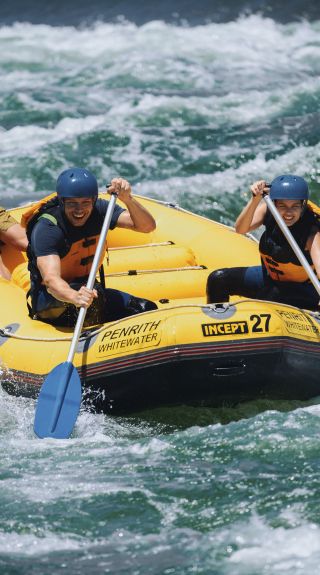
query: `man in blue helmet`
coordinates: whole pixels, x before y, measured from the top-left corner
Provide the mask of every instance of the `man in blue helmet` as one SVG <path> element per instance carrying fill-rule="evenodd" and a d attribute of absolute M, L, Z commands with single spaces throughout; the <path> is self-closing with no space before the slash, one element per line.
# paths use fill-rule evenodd
<path fill-rule="evenodd" d="M 137 313 L 157 308 L 155 303 L 118 290 L 108 289 L 98 281 L 91 291 L 86 286 L 99 237 L 109 202 L 98 197 L 98 185 L 95 176 L 86 169 L 75 167 L 64 171 L 59 175 L 56 186 L 57 196 L 47 202 L 30 221 L 27 226 L 29 240 L 28 255 L 31 280 L 31 304 L 29 308 L 31 317 L 60 326 L 74 326 L 77 318 L 77 308 L 84 306 L 89 309 L 86 315 L 86 325 L 114 320 Z M 155 222 L 151 214 L 132 196 L 130 183 L 121 178 L 114 178 L 108 190 L 110 194 L 114 192 L 125 205 L 125 210 L 116 204 L 109 228 L 120 227 L 147 233 L 155 229 Z"/>
<path fill-rule="evenodd" d="M 319 216 L 308 203 L 309 194 L 307 182 L 301 177 L 293 175 L 283 175 L 274 179 L 269 187 L 264 180 L 257 181 L 251 187 L 251 198 L 236 220 L 235 228 L 238 233 L 244 234 L 257 229 L 260 225 L 265 225 L 265 230 L 260 239 L 259 248 L 261 259 L 261 266 L 228 268 L 216 270 L 209 275 L 207 282 L 207 299 L 208 303 L 229 301 L 229 295 L 236 295 L 279 302 L 307 309 L 316 309 L 319 304 L 319 295 L 310 281 L 308 276 L 273 217 L 270 213 L 265 202 L 261 202 L 264 194 L 269 193 L 279 212 L 306 258 L 320 278 L 320 245 Z"/>

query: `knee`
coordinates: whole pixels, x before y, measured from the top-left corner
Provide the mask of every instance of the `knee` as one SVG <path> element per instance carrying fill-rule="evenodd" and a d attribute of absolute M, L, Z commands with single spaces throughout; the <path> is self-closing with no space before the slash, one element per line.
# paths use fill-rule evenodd
<path fill-rule="evenodd" d="M 214 271 L 210 273 L 207 279 L 207 290 L 213 286 L 224 284 L 227 276 L 228 274 L 228 268 L 223 268 Z"/>
<path fill-rule="evenodd" d="M 153 301 L 146 299 L 134 296 L 131 296 L 129 301 L 126 307 L 127 311 L 130 311 L 129 315 L 133 315 L 138 313 L 142 313 L 147 311 L 151 311 L 157 309 L 157 305 Z"/>
<path fill-rule="evenodd" d="M 207 295 L 207 302 L 211 303 L 215 301 L 224 301 L 224 292 L 226 288 L 229 272 L 229 268 L 223 268 L 214 271 L 209 274 L 207 281 L 206 289 Z"/>

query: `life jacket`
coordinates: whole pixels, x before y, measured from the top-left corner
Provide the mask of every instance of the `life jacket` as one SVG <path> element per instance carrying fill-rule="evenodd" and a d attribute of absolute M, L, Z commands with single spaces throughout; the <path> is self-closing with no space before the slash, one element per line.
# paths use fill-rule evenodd
<path fill-rule="evenodd" d="M 49 219 L 54 225 L 58 225 L 63 232 L 64 238 L 64 245 L 60 254 L 61 266 L 61 277 L 68 283 L 79 281 L 85 283 L 89 275 L 104 219 L 101 213 L 94 207 L 90 220 L 89 229 L 86 224 L 83 229 L 83 236 L 81 236 L 81 227 L 77 231 L 81 238 L 76 241 L 72 241 L 68 232 L 67 223 L 63 215 L 58 198 L 56 194 L 51 194 L 32 206 L 24 214 L 22 225 L 26 226 L 26 231 L 29 242 L 27 250 L 28 262 L 28 267 L 32 284 L 27 296 L 31 295 L 32 306 L 31 315 L 34 315 L 37 296 L 42 283 L 42 278 L 36 263 L 36 258 L 32 251 L 31 244 L 31 235 L 34 227 L 41 218 Z M 99 264 L 101 282 L 104 288 L 104 274 L 102 265 L 105 254 L 103 250 Z"/>
<path fill-rule="evenodd" d="M 276 282 L 297 282 L 299 283 L 310 282 L 309 277 L 304 268 L 301 264 L 278 225 L 269 211 L 267 211 L 264 222 L 265 230 L 260 239 L 259 248 L 262 264 L 265 268 L 269 276 Z M 308 239 L 313 232 L 317 232 L 320 228 L 320 209 L 314 204 L 308 202 L 305 211 L 297 222 L 292 226 L 290 226 L 290 231 L 309 264 L 314 269 L 311 257 L 309 251 L 305 249 Z"/>
<path fill-rule="evenodd" d="M 33 226 L 36 222 L 38 218 L 34 218 L 37 214 L 40 215 L 50 200 L 55 200 L 54 205 L 58 205 L 57 201 L 58 199 L 57 194 L 54 192 L 44 197 L 37 202 L 33 203 L 22 215 L 21 220 L 21 225 L 26 228 L 28 234 L 28 226 L 30 231 L 32 232 Z M 32 219 L 33 224 L 29 226 Z"/>

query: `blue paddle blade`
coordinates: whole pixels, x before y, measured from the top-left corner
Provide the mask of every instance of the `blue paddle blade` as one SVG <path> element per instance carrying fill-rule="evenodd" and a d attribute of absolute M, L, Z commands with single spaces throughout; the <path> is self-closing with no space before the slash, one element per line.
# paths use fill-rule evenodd
<path fill-rule="evenodd" d="M 47 376 L 41 388 L 37 403 L 34 424 L 34 430 L 36 435 L 41 438 L 47 437 L 51 437 L 59 439 L 68 438 L 72 431 L 80 409 L 81 399 L 81 382 L 77 371 L 71 362 L 66 361 L 55 367 Z"/>

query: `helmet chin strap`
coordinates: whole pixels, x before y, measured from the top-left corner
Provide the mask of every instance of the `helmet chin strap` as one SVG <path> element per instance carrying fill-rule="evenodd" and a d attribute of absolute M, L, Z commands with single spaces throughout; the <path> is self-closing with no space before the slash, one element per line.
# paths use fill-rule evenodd
<path fill-rule="evenodd" d="M 303 200 L 302 202 L 302 206 L 301 217 L 304 214 L 307 208 L 307 202 L 308 204 L 307 200 Z"/>

